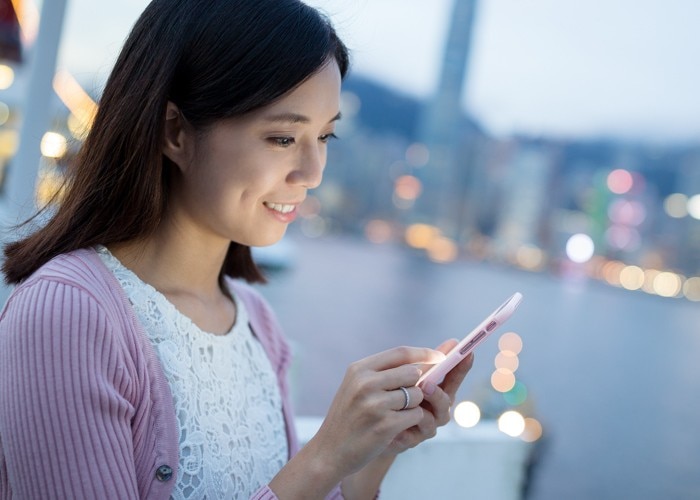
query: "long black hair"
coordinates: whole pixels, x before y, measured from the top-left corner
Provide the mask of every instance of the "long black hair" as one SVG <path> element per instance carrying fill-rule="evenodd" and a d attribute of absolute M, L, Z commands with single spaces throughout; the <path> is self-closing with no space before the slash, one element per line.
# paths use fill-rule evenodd
<path fill-rule="evenodd" d="M 131 240 L 149 235 L 157 228 L 166 210 L 173 165 L 162 153 L 167 101 L 175 103 L 187 121 L 196 130 L 204 130 L 219 120 L 242 115 L 270 104 L 295 88 L 333 59 L 337 62 L 342 76 L 346 75 L 349 64 L 348 52 L 328 19 L 315 9 L 297 0 L 152 0 L 134 26 L 107 81 L 92 128 L 67 176 L 64 194 L 48 224 L 24 239 L 6 246 L 3 270 L 8 283 L 18 283 L 56 255 L 96 244 L 107 244 Z M 251 281 L 265 281 L 252 259 L 249 246 L 231 242 L 221 273 Z"/>

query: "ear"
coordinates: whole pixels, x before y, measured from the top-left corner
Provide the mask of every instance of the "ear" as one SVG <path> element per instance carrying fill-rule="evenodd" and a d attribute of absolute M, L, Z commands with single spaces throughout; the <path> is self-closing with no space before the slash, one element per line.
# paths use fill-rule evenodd
<path fill-rule="evenodd" d="M 165 125 L 163 145 L 163 154 L 166 156 L 182 170 L 186 169 L 193 151 L 191 142 L 191 134 L 182 114 L 177 106 L 168 100 L 166 108 Z"/>

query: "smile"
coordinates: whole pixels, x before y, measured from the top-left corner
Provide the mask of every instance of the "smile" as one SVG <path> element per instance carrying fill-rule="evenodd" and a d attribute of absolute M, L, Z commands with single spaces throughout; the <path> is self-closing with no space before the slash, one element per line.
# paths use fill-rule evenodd
<path fill-rule="evenodd" d="M 292 212 L 295 208 L 295 205 L 287 204 L 280 204 L 276 203 L 264 202 L 264 205 L 268 208 L 275 211 L 285 214 Z"/>

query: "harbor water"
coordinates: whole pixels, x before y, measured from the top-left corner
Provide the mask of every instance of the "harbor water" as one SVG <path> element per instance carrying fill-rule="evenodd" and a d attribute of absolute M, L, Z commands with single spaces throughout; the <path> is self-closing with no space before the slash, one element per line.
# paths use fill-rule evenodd
<path fill-rule="evenodd" d="M 542 422 L 543 436 L 535 445 L 530 479 L 522 496 L 535 500 L 586 499 L 700 499 L 700 305 L 683 299 L 671 299 L 629 291 L 582 278 L 570 280 L 544 273 L 532 273 L 483 262 L 461 261 L 445 265 L 432 263 L 399 245 L 378 245 L 347 237 L 311 239 L 287 236 L 293 249 L 288 268 L 270 275 L 270 283 L 259 287 L 274 307 L 295 351 L 291 375 L 296 412 L 301 415 L 324 415 L 349 363 L 370 354 L 399 345 L 435 346 L 447 338 L 460 338 L 515 290 L 524 294 L 524 303 L 499 333 L 515 331 L 523 340 L 516 377 L 527 389 L 527 400 L 516 408 Z M 456 398 L 493 406 L 496 396 L 489 383 L 498 349 L 498 335 L 493 335 L 477 349 L 474 368 Z"/>

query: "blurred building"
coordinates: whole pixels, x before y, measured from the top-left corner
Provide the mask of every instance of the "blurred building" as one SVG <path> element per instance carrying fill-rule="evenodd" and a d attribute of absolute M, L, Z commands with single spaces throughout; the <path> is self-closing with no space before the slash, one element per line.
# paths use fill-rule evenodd
<path fill-rule="evenodd" d="M 470 181 L 469 173 L 474 167 L 472 161 L 474 153 L 471 134 L 464 134 L 462 103 L 462 94 L 467 75 L 476 5 L 476 0 L 456 0 L 453 7 L 437 90 L 432 98 L 424 106 L 419 127 L 418 141 L 426 146 L 429 154 L 428 161 L 415 174 L 422 184 L 422 191 L 413 208 L 414 221 L 434 224 L 450 237 L 456 238 L 467 229 L 462 226 L 473 222 L 460 217 L 465 192 L 464 188 Z"/>
<path fill-rule="evenodd" d="M 498 214 L 498 221 L 494 231 L 494 241 L 493 250 L 496 257 L 506 261 L 524 247 L 541 247 L 546 216 L 552 207 L 548 204 L 551 198 L 549 189 L 557 158 L 556 147 L 548 144 L 528 143 L 514 149 L 507 166 L 507 173 L 499 184 L 501 188 L 500 206 L 496 208 Z"/>

